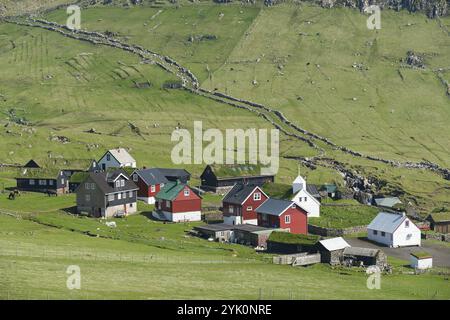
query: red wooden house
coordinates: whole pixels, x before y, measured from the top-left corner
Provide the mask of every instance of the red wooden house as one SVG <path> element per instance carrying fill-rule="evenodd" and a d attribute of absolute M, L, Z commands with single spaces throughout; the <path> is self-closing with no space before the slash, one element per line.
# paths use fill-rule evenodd
<path fill-rule="evenodd" d="M 269 199 L 256 209 L 258 217 L 258 225 L 263 227 L 284 229 L 294 234 L 307 234 L 308 227 L 307 218 L 307 212 L 291 201 L 275 199 Z"/>
<path fill-rule="evenodd" d="M 164 185 L 170 181 L 157 169 L 153 169 L 149 169 L 135 170 L 132 174 L 132 180 L 137 184 L 139 188 L 138 193 L 138 199 L 143 201 L 149 204 L 155 204 L 155 197 Z"/>
<path fill-rule="evenodd" d="M 179 181 L 173 182 L 172 181 L 165 184 L 164 186 L 156 196 L 154 217 L 174 222 L 189 221 L 201 221 L 201 197 L 196 194 L 188 185 Z"/>
<path fill-rule="evenodd" d="M 253 185 L 236 184 L 225 196 L 223 200 L 223 209 L 224 223 L 232 225 L 243 224 L 249 224 L 258 225 L 256 210 L 255 209 L 268 199 L 268 197 L 259 186 Z"/>

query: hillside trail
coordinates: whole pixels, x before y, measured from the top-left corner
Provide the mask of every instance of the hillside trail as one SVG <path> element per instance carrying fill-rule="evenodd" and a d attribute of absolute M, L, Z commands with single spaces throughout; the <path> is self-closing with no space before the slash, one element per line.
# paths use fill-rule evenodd
<path fill-rule="evenodd" d="M 317 151 L 318 155 L 310 158 L 302 157 L 285 157 L 291 159 L 295 159 L 312 168 L 319 166 L 332 168 L 340 173 L 346 181 L 356 179 L 359 186 L 361 181 L 366 179 L 359 174 L 347 169 L 343 163 L 327 158 L 325 146 L 352 156 L 386 164 L 397 168 L 424 169 L 437 173 L 445 179 L 450 181 L 450 170 L 428 161 L 416 162 L 402 162 L 363 154 L 343 146 L 338 145 L 329 139 L 307 130 L 294 123 L 281 112 L 268 106 L 235 97 L 216 91 L 212 91 L 201 88 L 197 77 L 188 69 L 170 57 L 154 52 L 139 45 L 128 44 L 110 35 L 95 31 L 77 30 L 71 30 L 66 26 L 42 19 L 37 19 L 29 17 L 9 17 L 2 20 L 18 25 L 39 28 L 58 33 L 65 37 L 89 42 L 95 45 L 103 45 L 126 51 L 141 57 L 145 62 L 156 65 L 177 77 L 181 80 L 182 88 L 192 93 L 232 107 L 244 109 L 254 113 L 267 121 L 287 136 L 300 140 Z M 353 187 L 354 182 L 348 186 Z"/>

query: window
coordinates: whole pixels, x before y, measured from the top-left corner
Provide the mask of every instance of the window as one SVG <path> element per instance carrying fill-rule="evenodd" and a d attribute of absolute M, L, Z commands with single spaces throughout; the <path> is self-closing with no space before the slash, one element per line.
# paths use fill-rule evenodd
<path fill-rule="evenodd" d="M 88 194 L 87 195 L 86 193 L 85 198 L 88 203 L 91 199 L 91 196 Z"/>
<path fill-rule="evenodd" d="M 252 211 L 253 210 L 252 206 L 247 206 L 246 210 L 248 211 Z"/>
<path fill-rule="evenodd" d="M 43 186 L 47 185 L 47 181 L 45 180 L 39 180 L 39 185 Z"/>
<path fill-rule="evenodd" d="M 115 185 L 117 189 L 118 188 L 120 187 L 120 180 L 116 181 Z"/>
<path fill-rule="evenodd" d="M 234 212 L 234 207 L 233 206 L 229 206 L 228 210 L 229 212 L 229 213 L 233 214 Z"/>
<path fill-rule="evenodd" d="M 288 224 L 291 222 L 291 216 L 290 215 L 286 215 L 285 218 L 285 223 Z"/>
<path fill-rule="evenodd" d="M 94 190 L 95 190 L 95 184 L 93 183 L 91 183 L 91 189 Z"/>
<path fill-rule="evenodd" d="M 304 201 L 307 202 L 307 197 L 304 197 Z"/>
<path fill-rule="evenodd" d="M 267 221 L 268 219 L 268 218 L 267 214 L 263 214 L 262 217 L 263 221 Z"/>
<path fill-rule="evenodd" d="M 373 234 L 376 235 L 378 234 L 377 230 L 373 230 Z"/>
<path fill-rule="evenodd" d="M 125 180 L 123 179 L 121 179 L 120 182 L 121 187 L 124 187 L 125 185 Z"/>
<path fill-rule="evenodd" d="M 122 198 L 125 199 L 126 199 L 127 195 L 126 196 L 126 192 L 123 192 L 122 194 Z"/>
<path fill-rule="evenodd" d="M 111 157 L 109 153 L 106 155 L 107 162 L 108 161 L 112 160 L 111 159 Z"/>
<path fill-rule="evenodd" d="M 88 190 L 90 189 L 90 183 L 85 183 L 85 189 Z"/>
<path fill-rule="evenodd" d="M 381 236 L 384 237 L 385 237 L 385 232 L 381 232 Z"/>
<path fill-rule="evenodd" d="M 61 184 L 65 184 L 65 179 L 63 177 L 61 180 Z"/>
<path fill-rule="evenodd" d="M 132 198 L 133 196 L 133 191 L 129 191 L 129 198 Z"/>
<path fill-rule="evenodd" d="M 29 182 L 30 185 L 35 185 L 35 180 L 34 179 L 30 179 Z"/>
<path fill-rule="evenodd" d="M 150 189 L 151 192 L 155 192 L 155 188 L 156 190 L 155 185 L 151 185 L 151 189 L 150 187 L 151 191 Z"/>
<path fill-rule="evenodd" d="M 108 201 L 110 201 L 110 202 L 115 200 L 115 198 L 114 194 L 110 194 L 112 195 L 108 195 Z"/>
<path fill-rule="evenodd" d="M 49 180 L 49 185 L 52 186 L 54 185 L 54 181 L 53 180 Z"/>
<path fill-rule="evenodd" d="M 130 203 L 130 208 L 133 208 L 133 203 Z"/>
<path fill-rule="evenodd" d="M 187 189 L 185 190 L 184 191 L 184 196 L 189 196 L 190 195 L 190 191 Z"/>
<path fill-rule="evenodd" d="M 121 200 L 121 195 L 122 197 L 121 193 L 118 193 L 117 195 L 117 199 L 120 200 Z"/>
<path fill-rule="evenodd" d="M 169 208 L 171 207 L 171 205 L 170 201 L 166 200 L 166 207 Z"/>
<path fill-rule="evenodd" d="M 136 174 L 133 175 L 133 180 L 134 182 L 138 182 L 138 175 Z"/>
<path fill-rule="evenodd" d="M 295 203 L 293 204 L 292 204 L 291 208 L 295 209 L 296 207 Z"/>
<path fill-rule="evenodd" d="M 254 193 L 253 198 L 256 202 L 257 201 L 261 200 L 261 193 L 257 192 L 258 193 Z"/>
<path fill-rule="evenodd" d="M 410 225 L 409 220 L 406 220 L 405 223 L 405 227 L 408 228 L 409 228 Z"/>
<path fill-rule="evenodd" d="M 302 202 L 302 197 L 299 197 L 299 202 Z"/>

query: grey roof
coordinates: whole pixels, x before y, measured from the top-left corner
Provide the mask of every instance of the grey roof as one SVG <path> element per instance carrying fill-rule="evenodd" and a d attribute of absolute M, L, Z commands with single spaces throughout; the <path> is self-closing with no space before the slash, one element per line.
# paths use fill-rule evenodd
<path fill-rule="evenodd" d="M 356 247 L 348 247 L 344 249 L 344 255 L 360 256 L 371 257 L 376 257 L 381 250 L 379 249 L 366 248 Z"/>
<path fill-rule="evenodd" d="M 400 199 L 397 197 L 386 197 L 382 198 L 375 198 L 374 200 L 377 206 L 381 206 L 390 208 L 397 204 L 401 203 Z"/>
<path fill-rule="evenodd" d="M 96 184 L 99 188 L 104 194 L 108 194 L 118 192 L 123 192 L 130 191 L 138 189 L 137 185 L 131 180 L 125 180 L 125 186 L 117 188 L 113 186 L 113 184 L 108 183 L 108 179 L 110 182 L 112 177 L 117 177 L 121 173 L 126 176 L 125 171 L 121 170 L 117 170 L 113 172 L 89 172 L 89 176 Z"/>
<path fill-rule="evenodd" d="M 375 230 L 384 232 L 389 233 L 393 233 L 400 225 L 407 218 L 401 214 L 390 213 L 384 212 L 380 212 L 372 221 L 368 226 L 367 229 Z"/>
<path fill-rule="evenodd" d="M 240 225 L 236 225 L 232 226 L 232 230 L 239 230 L 251 232 L 270 231 L 274 230 L 275 229 L 267 228 L 263 227 L 249 224 L 238 224 Z"/>
<path fill-rule="evenodd" d="M 219 223 L 215 224 L 211 224 L 199 226 L 194 227 L 195 230 L 202 230 L 218 232 L 219 231 L 223 231 L 232 230 L 235 226 L 223 223 Z"/>
<path fill-rule="evenodd" d="M 123 148 L 118 148 L 116 149 L 112 149 L 108 151 L 119 163 L 123 164 L 125 163 L 136 162 L 136 160 Z"/>
<path fill-rule="evenodd" d="M 135 173 L 138 174 L 147 185 L 154 185 L 168 182 L 167 178 L 162 174 L 160 170 L 152 168 L 148 169 L 136 170 Z"/>
<path fill-rule="evenodd" d="M 306 187 L 306 191 L 311 195 L 316 198 L 321 198 L 321 197 L 318 190 L 317 186 L 312 184 L 307 184 Z"/>
<path fill-rule="evenodd" d="M 223 202 L 234 204 L 242 204 L 253 191 L 254 189 L 258 187 L 258 186 L 251 184 L 246 185 L 242 184 L 238 183 L 240 184 L 237 184 L 227 193 L 223 199 Z M 261 192 L 263 191 L 260 188 Z"/>
<path fill-rule="evenodd" d="M 157 170 L 164 176 L 168 179 L 171 180 L 171 178 L 178 178 L 181 180 L 184 182 L 186 182 L 188 180 L 189 180 L 191 175 L 187 170 L 183 169 L 163 168 L 155 168 L 153 169 Z M 187 180 L 185 181 L 184 181 L 182 180 Z"/>
<path fill-rule="evenodd" d="M 319 241 L 319 242 L 323 247 L 329 251 L 340 250 L 351 246 L 341 237 L 337 237 L 335 238 L 327 239 Z"/>
<path fill-rule="evenodd" d="M 280 216 L 283 212 L 295 203 L 291 201 L 278 199 L 270 198 L 269 198 L 261 205 L 255 210 L 258 213 Z"/>

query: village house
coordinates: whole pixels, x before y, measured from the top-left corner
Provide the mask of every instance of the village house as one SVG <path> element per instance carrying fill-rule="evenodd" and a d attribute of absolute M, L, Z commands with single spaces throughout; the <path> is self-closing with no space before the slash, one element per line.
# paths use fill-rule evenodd
<path fill-rule="evenodd" d="M 28 161 L 23 167 L 24 168 L 41 168 L 41 166 L 34 160 L 32 159 Z"/>
<path fill-rule="evenodd" d="M 334 184 L 325 184 L 320 188 L 320 192 L 321 194 L 322 192 L 323 196 L 333 199 L 337 199 L 338 197 L 338 193 L 337 186 Z"/>
<path fill-rule="evenodd" d="M 136 168 L 136 160 L 123 148 L 118 148 L 116 149 L 112 149 L 107 151 L 100 159 L 97 163 L 97 166 L 101 168 L 101 170 L 106 170 L 109 168 L 120 168 L 127 167 Z"/>
<path fill-rule="evenodd" d="M 265 183 L 270 182 L 274 182 L 274 175 L 261 175 L 261 166 L 247 164 L 245 165 L 237 164 L 235 165 L 207 165 L 200 177 L 201 179 L 201 189 L 207 191 L 211 191 L 216 193 L 223 194 L 230 190 L 235 184 L 251 184 L 261 186 Z"/>
<path fill-rule="evenodd" d="M 293 181 L 292 188 L 294 195 L 291 200 L 297 204 L 297 205 L 308 213 L 308 217 L 320 217 L 320 205 L 321 207 L 320 201 L 308 192 L 306 180 L 303 177 L 299 176 Z"/>
<path fill-rule="evenodd" d="M 253 185 L 244 185 L 240 183 L 234 186 L 225 196 L 222 201 L 223 205 L 223 215 L 224 223 L 233 225 L 242 224 L 250 224 L 257 225 L 258 223 L 256 209 L 258 207 L 269 198 L 260 187 Z"/>
<path fill-rule="evenodd" d="M 291 201 L 270 198 L 256 209 L 258 220 L 258 226 L 269 228 L 282 229 L 295 234 L 307 234 L 307 212 Z"/>
<path fill-rule="evenodd" d="M 170 181 L 164 185 L 164 187 L 159 191 L 155 197 L 155 209 L 152 215 L 157 219 L 175 222 L 194 221 L 201 221 L 201 197 L 194 192 L 188 185 L 179 181 Z"/>
<path fill-rule="evenodd" d="M 427 219 L 430 223 L 430 229 L 438 233 L 446 234 L 450 233 L 450 212 L 439 212 L 437 213 L 433 213 L 428 216 Z"/>
<path fill-rule="evenodd" d="M 77 213 L 81 213 L 85 212 L 92 216 L 107 218 L 132 214 L 137 211 L 137 193 L 138 187 L 133 181 L 132 182 L 123 170 L 119 169 L 118 170 L 97 172 L 89 172 L 87 177 L 79 186 L 76 190 Z"/>
<path fill-rule="evenodd" d="M 137 184 L 139 188 L 138 193 L 138 199 L 143 201 L 149 204 L 154 204 L 156 195 L 164 186 L 164 185 L 170 181 L 162 174 L 160 170 L 156 169 L 144 169 L 140 170 L 135 170 L 131 176 L 133 181 Z"/>
<path fill-rule="evenodd" d="M 23 170 L 19 176 L 15 178 L 18 190 L 36 192 L 52 193 L 53 194 L 60 195 L 69 192 L 69 179 L 63 170 L 55 169 L 46 169 L 38 168 L 34 169 L 28 168 Z"/>
<path fill-rule="evenodd" d="M 375 242 L 383 244 L 390 247 L 417 246 L 421 246 L 421 231 L 404 213 L 398 214 L 394 213 L 380 212 L 367 227 L 368 235 L 368 239 Z"/>
<path fill-rule="evenodd" d="M 321 263 L 328 263 L 331 265 L 337 265 L 342 264 L 343 261 L 344 249 L 351 246 L 341 237 L 336 237 L 338 238 L 333 238 L 322 240 L 317 243 L 317 249 L 321 255 Z"/>

